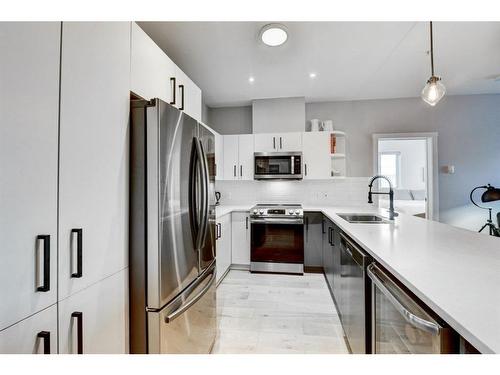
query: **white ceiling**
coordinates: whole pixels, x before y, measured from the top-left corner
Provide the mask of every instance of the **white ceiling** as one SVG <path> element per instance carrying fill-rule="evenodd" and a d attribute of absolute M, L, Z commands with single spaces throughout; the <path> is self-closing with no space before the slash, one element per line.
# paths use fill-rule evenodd
<path fill-rule="evenodd" d="M 278 47 L 269 47 L 262 44 L 258 37 L 260 28 L 269 22 L 139 22 L 141 26 L 155 41 L 202 89 L 206 104 L 212 107 L 243 105 L 250 104 L 251 99 L 282 97 L 304 96 L 307 102 L 356 100 L 386 98 L 417 97 L 430 75 L 429 40 L 429 25 L 424 22 L 284 22 L 289 32 L 288 42 Z M 434 28 L 435 73 L 441 76 L 449 95 L 493 93 L 500 93 L 500 22 L 435 22 Z M 315 79 L 308 78 L 311 71 L 318 75 Z M 251 85 L 247 79 L 252 75 L 256 81 Z"/>

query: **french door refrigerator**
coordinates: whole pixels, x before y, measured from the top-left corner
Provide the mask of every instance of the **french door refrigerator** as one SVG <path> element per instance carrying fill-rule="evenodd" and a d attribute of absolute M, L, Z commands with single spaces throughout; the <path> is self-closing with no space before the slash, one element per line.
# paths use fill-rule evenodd
<path fill-rule="evenodd" d="M 133 100 L 131 104 L 130 210 L 130 353 L 209 353 L 216 337 L 215 196 L 214 192 L 215 172 L 215 137 L 208 129 L 181 111 L 159 99 L 147 100 Z"/>

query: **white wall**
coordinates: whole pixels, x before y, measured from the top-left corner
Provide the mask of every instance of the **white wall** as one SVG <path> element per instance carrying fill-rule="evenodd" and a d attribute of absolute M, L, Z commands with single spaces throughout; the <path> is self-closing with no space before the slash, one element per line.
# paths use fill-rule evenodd
<path fill-rule="evenodd" d="M 256 203 L 300 203 L 311 206 L 354 206 L 367 207 L 368 178 L 348 178 L 344 180 L 320 181 L 309 181 L 305 180 L 299 181 L 216 181 L 216 190 L 221 192 L 221 204 L 227 205 L 238 204 L 252 205 Z"/>
<path fill-rule="evenodd" d="M 419 190 L 426 189 L 426 184 L 424 179 L 426 166 L 426 141 L 418 139 L 416 140 L 379 140 L 379 146 L 378 144 L 379 153 L 388 152 L 400 152 L 400 185 L 397 189 L 410 189 Z"/>

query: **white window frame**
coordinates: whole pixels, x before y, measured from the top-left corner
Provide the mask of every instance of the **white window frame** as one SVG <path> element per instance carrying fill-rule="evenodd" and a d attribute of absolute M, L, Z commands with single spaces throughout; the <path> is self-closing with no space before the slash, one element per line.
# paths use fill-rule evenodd
<path fill-rule="evenodd" d="M 400 188 L 401 186 L 401 152 L 397 151 L 384 151 L 378 153 L 378 166 L 379 170 L 378 173 L 383 174 L 380 170 L 381 166 L 381 156 L 384 155 L 395 155 L 396 157 L 396 168 L 395 183 L 393 187 L 394 188 Z M 384 183 L 383 181 L 382 184 Z"/>

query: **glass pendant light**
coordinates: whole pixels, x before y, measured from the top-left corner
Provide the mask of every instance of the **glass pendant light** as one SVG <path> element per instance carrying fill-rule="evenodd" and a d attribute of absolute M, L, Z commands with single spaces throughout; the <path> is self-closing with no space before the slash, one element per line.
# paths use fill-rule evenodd
<path fill-rule="evenodd" d="M 421 93 L 422 99 L 431 106 L 435 106 L 442 98 L 445 94 L 446 90 L 445 86 L 441 82 L 441 78 L 434 75 L 434 70 L 433 47 L 433 33 L 432 20 L 430 23 L 430 43 L 431 47 L 430 51 L 431 59 L 431 75 Z"/>

